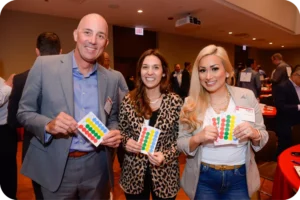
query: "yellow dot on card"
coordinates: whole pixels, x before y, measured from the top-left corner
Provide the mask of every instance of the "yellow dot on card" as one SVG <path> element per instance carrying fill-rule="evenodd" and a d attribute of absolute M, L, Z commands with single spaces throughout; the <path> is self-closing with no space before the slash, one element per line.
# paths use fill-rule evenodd
<path fill-rule="evenodd" d="M 100 131 L 98 132 L 101 137 L 105 135 L 104 134 L 103 131 Z"/>

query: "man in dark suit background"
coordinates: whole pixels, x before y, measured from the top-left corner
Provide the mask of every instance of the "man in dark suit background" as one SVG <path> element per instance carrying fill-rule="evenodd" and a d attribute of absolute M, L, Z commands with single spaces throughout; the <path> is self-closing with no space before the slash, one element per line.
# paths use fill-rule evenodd
<path fill-rule="evenodd" d="M 9 98 L 8 111 L 8 116 L 7 120 L 9 125 L 14 129 L 21 127 L 16 118 L 16 116 L 19 106 L 19 102 L 21 98 L 23 90 L 29 71 L 28 70 L 15 76 L 13 80 L 13 86 L 11 94 Z M 52 32 L 42 32 L 37 39 L 35 52 L 36 51 L 36 56 L 55 55 L 61 53 L 61 44 L 58 35 Z M 25 130 L 24 132 L 24 136 L 22 152 L 22 162 L 24 158 L 30 143 L 30 141 L 33 136 L 33 134 Z M 33 181 L 32 180 L 35 195 L 37 199 L 44 199 L 41 192 L 40 185 Z"/>
<path fill-rule="evenodd" d="M 278 85 L 275 90 L 275 105 L 277 109 L 277 113 L 276 120 L 277 122 L 276 133 L 278 137 L 278 143 L 277 156 L 283 151 L 292 145 L 292 132 L 291 127 L 297 124 L 300 124 L 300 65 L 296 65 L 293 69 L 290 79 L 289 79 L 282 83 Z"/>
<path fill-rule="evenodd" d="M 174 92 L 180 96 L 183 99 L 188 96 L 189 89 L 190 83 L 190 75 L 188 69 L 189 71 L 190 64 L 189 62 L 185 62 L 185 69 L 183 70 L 180 69 L 180 64 L 175 64 L 174 68 L 176 69 L 171 73 L 170 82 L 171 80 L 171 86 Z"/>

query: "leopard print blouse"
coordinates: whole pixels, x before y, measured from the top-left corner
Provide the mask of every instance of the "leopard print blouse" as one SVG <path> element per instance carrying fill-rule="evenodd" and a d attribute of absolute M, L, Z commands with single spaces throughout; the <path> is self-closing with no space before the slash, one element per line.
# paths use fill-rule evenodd
<path fill-rule="evenodd" d="M 163 198 L 170 198 L 176 196 L 180 186 L 179 162 L 178 161 L 179 152 L 177 149 L 177 140 L 179 128 L 179 115 L 183 101 L 179 96 L 173 93 L 169 93 L 164 95 L 154 127 L 161 130 L 156 147 L 155 151 L 159 151 L 164 154 L 165 160 L 161 166 L 155 166 L 149 163 L 149 166 L 151 170 L 153 190 L 158 197 Z M 120 181 L 120 185 L 124 192 L 131 194 L 139 194 L 143 191 L 145 172 L 147 168 L 148 156 L 141 153 L 137 154 L 126 152 L 123 164 Z M 119 128 L 123 137 L 122 142 L 124 149 L 127 142 L 130 138 L 136 141 L 138 141 L 141 128 L 144 122 L 144 117 L 138 117 L 130 101 L 129 94 L 123 100 L 120 107 L 119 120 Z"/>

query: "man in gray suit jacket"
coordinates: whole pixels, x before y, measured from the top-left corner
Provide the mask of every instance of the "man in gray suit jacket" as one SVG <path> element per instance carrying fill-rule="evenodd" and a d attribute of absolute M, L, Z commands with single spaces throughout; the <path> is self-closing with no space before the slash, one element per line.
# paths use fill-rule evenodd
<path fill-rule="evenodd" d="M 65 55 L 49 56 L 38 57 L 29 73 L 20 103 L 17 116 L 19 121 L 26 129 L 34 134 L 22 166 L 21 172 L 41 185 L 44 199 L 109 199 L 109 182 L 113 186 L 111 154 L 110 147 L 117 148 L 121 140 L 120 132 L 116 130 L 118 123 L 117 119 L 118 109 L 118 87 L 116 78 L 111 72 L 98 65 L 96 60 L 108 44 L 108 26 L 104 18 L 97 14 L 88 14 L 81 19 L 77 28 L 73 33 L 76 44 L 75 50 Z M 101 145 L 97 148 L 78 132 L 77 124 L 88 112 L 93 112 L 110 130 L 108 134 L 104 136 Z"/>

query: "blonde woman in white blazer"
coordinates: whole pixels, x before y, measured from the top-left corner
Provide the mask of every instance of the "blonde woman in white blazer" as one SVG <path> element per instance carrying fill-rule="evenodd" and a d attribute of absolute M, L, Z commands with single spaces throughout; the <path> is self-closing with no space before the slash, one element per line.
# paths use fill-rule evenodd
<path fill-rule="evenodd" d="M 266 143 L 268 139 L 268 134 L 265 127 L 259 105 L 252 91 L 247 89 L 239 88 L 228 85 L 233 79 L 234 73 L 226 51 L 221 47 L 213 45 L 209 45 L 201 50 L 197 57 L 193 67 L 189 97 L 186 98 L 184 106 L 182 107 L 180 119 L 181 125 L 179 135 L 177 142 L 178 148 L 187 155 L 186 163 L 183 175 L 181 181 L 181 185 L 190 199 L 227 199 L 250 199 L 253 193 L 259 189 L 260 185 L 260 179 L 258 169 L 254 157 L 254 151 L 259 151 Z M 252 119 L 245 119 L 234 129 L 233 134 L 239 140 L 239 144 L 234 144 L 215 146 L 214 142 L 217 138 L 219 134 L 218 129 L 207 121 L 212 115 L 224 112 L 235 112 L 236 106 L 253 109 Z"/>

